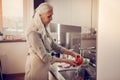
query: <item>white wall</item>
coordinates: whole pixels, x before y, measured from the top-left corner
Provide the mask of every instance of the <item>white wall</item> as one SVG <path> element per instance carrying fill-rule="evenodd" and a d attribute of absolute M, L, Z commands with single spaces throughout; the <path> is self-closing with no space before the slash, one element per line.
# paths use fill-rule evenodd
<path fill-rule="evenodd" d="M 45 0 L 52 5 L 54 9 L 54 13 L 52 22 L 55 23 L 67 24 L 72 25 L 82 26 L 83 31 L 84 29 L 86 30 L 86 28 L 89 29 L 91 28 L 91 26 L 95 28 L 97 28 L 97 0 Z M 90 32 L 90 30 L 86 31 L 88 32 Z M 92 7 L 92 11 L 91 9 Z M 92 22 L 91 20 L 92 18 Z"/>
<path fill-rule="evenodd" d="M 98 35 L 98 45 L 97 52 L 98 50 L 97 59 L 97 76 L 98 74 L 97 80 L 120 80 L 120 0 L 99 0 L 99 18 Z"/>
<path fill-rule="evenodd" d="M 0 0 L 0 32 L 2 29 L 2 0 Z"/>

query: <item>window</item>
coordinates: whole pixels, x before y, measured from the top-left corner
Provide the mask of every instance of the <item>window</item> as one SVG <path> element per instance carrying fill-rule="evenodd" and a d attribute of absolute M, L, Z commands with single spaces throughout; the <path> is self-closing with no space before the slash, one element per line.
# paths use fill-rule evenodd
<path fill-rule="evenodd" d="M 15 38 L 13 39 L 20 38 L 24 38 L 24 31 L 27 26 L 31 20 L 33 13 L 33 9 L 34 11 L 33 6 L 33 0 L 2 0 L 2 22 L 1 20 L 2 24 L 2 31 L 4 35 L 11 35 Z"/>
<path fill-rule="evenodd" d="M 23 30 L 24 32 L 23 28 L 24 30 L 23 25 L 23 0 L 2 0 L 2 14 L 3 20 L 2 18 L 3 25 L 2 23 L 3 27 L 3 31 L 4 35 L 21 36 L 23 36 L 24 33 Z"/>

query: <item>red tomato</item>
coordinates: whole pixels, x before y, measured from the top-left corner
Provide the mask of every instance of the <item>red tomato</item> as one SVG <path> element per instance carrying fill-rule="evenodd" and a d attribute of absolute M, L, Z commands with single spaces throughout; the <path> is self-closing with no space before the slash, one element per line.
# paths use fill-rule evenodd
<path fill-rule="evenodd" d="M 81 57 L 77 58 L 76 57 L 76 61 L 77 65 L 81 65 L 83 61 L 83 58 L 79 58 Z"/>

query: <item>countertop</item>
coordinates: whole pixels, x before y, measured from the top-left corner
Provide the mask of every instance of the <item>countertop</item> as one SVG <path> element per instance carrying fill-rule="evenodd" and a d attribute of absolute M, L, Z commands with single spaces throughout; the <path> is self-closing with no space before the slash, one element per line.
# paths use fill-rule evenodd
<path fill-rule="evenodd" d="M 13 42 L 11 43 L 16 42 L 26 42 L 26 40 L 19 39 L 17 40 L 0 40 L 0 43 L 10 43 Z"/>

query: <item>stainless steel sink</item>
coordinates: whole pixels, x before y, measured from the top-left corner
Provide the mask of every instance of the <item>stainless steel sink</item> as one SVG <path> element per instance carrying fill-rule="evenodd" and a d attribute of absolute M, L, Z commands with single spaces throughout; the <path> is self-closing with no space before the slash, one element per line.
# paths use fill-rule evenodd
<path fill-rule="evenodd" d="M 76 80 L 78 78 L 82 78 L 86 80 L 96 80 L 96 70 L 95 69 L 97 68 L 95 68 L 90 65 L 83 65 L 78 67 L 72 68 L 70 68 L 66 69 L 68 68 L 59 70 L 59 72 L 65 79 L 66 80 Z"/>
<path fill-rule="evenodd" d="M 59 70 L 59 72 L 65 79 L 66 80 L 75 80 L 76 72 L 77 72 L 77 68 L 72 69 L 72 68 L 68 69 L 65 69 L 61 70 L 63 69 Z"/>
<path fill-rule="evenodd" d="M 56 76 L 56 80 L 75 80 L 75 77 L 76 71 L 79 69 L 76 67 L 64 68 L 56 66 L 56 64 L 55 64 L 51 66 L 50 69 L 51 72 L 54 76 L 55 78 Z"/>
<path fill-rule="evenodd" d="M 97 68 L 95 68 L 90 65 L 83 65 L 75 67 L 71 67 L 67 68 L 60 67 L 59 68 L 57 64 L 53 65 L 52 65 L 50 69 L 50 71 L 52 74 L 56 79 L 54 80 L 76 80 L 78 78 L 84 78 L 86 80 L 96 80 L 96 70 L 95 69 Z"/>
<path fill-rule="evenodd" d="M 59 70 L 58 70 L 61 75 L 66 79 L 64 80 L 75 80 L 76 73 L 78 69 L 78 67 L 73 67 L 71 68 L 66 68 L 62 69 L 62 68 Z"/>

